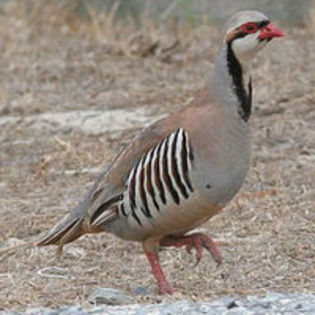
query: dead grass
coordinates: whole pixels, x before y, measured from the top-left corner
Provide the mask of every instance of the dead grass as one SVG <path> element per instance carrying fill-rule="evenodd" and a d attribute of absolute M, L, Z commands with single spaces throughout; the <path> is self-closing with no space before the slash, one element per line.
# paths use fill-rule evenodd
<path fill-rule="evenodd" d="M 207 254 L 196 268 L 192 268 L 195 259 L 182 250 L 173 249 L 161 252 L 163 266 L 171 282 L 178 291 L 174 296 L 162 297 L 156 294 L 155 284 L 144 259 L 139 244 L 124 242 L 108 234 L 84 237 L 66 248 L 63 257 L 56 257 L 54 248 L 33 248 L 24 243 L 36 238 L 39 233 L 47 229 L 72 208 L 95 179 L 97 175 L 131 136 L 129 132 L 117 140 L 108 135 L 90 136 L 74 130 L 62 132 L 45 128 L 35 133 L 31 127 L 1 126 L 0 143 L 0 309 L 20 311 L 31 305 L 56 306 L 80 303 L 87 306 L 86 298 L 97 287 L 114 287 L 130 292 L 140 286 L 148 287 L 149 295 L 135 297 L 136 301 L 144 303 L 185 298 L 192 300 L 205 300 L 224 295 L 263 294 L 268 290 L 287 292 L 315 292 L 314 254 L 315 152 L 314 76 L 311 66 L 315 62 L 313 33 L 303 29 L 286 29 L 286 39 L 272 43 L 255 63 L 255 105 L 252 167 L 241 193 L 222 213 L 202 227 L 221 242 L 225 263 L 218 269 Z M 190 98 L 209 76 L 216 51 L 220 42 L 216 31 L 206 25 L 193 30 L 162 31 L 159 27 L 138 30 L 113 23 L 114 7 L 107 17 L 100 17 L 90 10 L 91 21 L 78 23 L 67 14 L 67 9 L 54 6 L 36 7 L 30 12 L 20 4 L 10 1 L 0 17 L 1 33 L 0 58 L 0 117 L 17 116 L 21 118 L 38 113 L 91 109 L 129 108 L 148 105 L 156 112 L 168 112 L 177 109 Z"/>

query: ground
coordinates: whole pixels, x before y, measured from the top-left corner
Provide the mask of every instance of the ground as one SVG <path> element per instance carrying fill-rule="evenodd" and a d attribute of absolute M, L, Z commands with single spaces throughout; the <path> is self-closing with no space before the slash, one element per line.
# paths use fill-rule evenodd
<path fill-rule="evenodd" d="M 46 124 L 41 115 L 91 111 L 130 110 L 144 108 L 153 117 L 180 109 L 208 80 L 221 39 L 220 32 L 210 26 L 202 26 L 192 29 L 170 27 L 163 29 L 148 24 L 138 30 L 117 25 L 107 20 L 100 20 L 91 11 L 92 21 L 75 21 L 53 10 L 27 12 L 17 4 L 4 7 L 0 17 L 0 149 L 0 310 L 22 311 L 29 306 L 56 306 L 74 304 L 88 305 L 87 296 L 100 286 L 121 289 L 130 294 L 140 287 L 147 288 L 148 295 L 135 295 L 135 301 L 143 303 L 185 299 L 202 301 L 225 295 L 263 294 L 269 290 L 284 292 L 315 292 L 315 230 L 314 226 L 315 182 L 315 113 L 314 72 L 311 68 L 315 63 L 315 43 L 313 29 L 284 27 L 285 38 L 273 42 L 255 59 L 253 73 L 254 77 L 253 149 L 250 172 L 240 193 L 221 213 L 202 226 L 201 230 L 213 236 L 220 244 L 224 262 L 218 269 L 209 255 L 205 254 L 199 265 L 194 268 L 194 257 L 181 249 L 168 249 L 161 252 L 162 264 L 169 280 L 177 291 L 173 296 L 160 296 L 139 244 L 120 240 L 108 234 L 86 236 L 65 247 L 63 255 L 58 258 L 54 247 L 38 248 L 26 244 L 36 239 L 73 208 L 102 170 L 125 144 L 141 129 L 142 125 L 136 125 L 123 131 L 124 120 L 120 120 L 120 131 L 91 132 L 75 127 L 61 128 L 58 122 Z"/>

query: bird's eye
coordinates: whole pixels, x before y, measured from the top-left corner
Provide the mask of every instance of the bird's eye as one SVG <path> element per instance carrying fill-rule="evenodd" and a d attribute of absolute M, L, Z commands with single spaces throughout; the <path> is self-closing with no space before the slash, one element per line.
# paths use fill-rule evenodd
<path fill-rule="evenodd" d="M 246 34 L 255 33 L 257 31 L 258 27 L 256 23 L 247 23 L 241 26 L 241 31 Z"/>

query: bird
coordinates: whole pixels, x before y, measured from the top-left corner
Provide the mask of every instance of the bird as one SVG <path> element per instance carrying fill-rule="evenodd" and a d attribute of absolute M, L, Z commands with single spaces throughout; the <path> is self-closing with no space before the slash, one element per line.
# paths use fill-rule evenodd
<path fill-rule="evenodd" d="M 189 103 L 184 105 L 178 110 L 144 128 L 116 157 L 97 179 L 91 188 L 74 209 L 50 230 L 37 242 L 37 246 L 57 245 L 60 252 L 64 245 L 73 241 L 87 233 L 109 232 L 124 240 L 141 242 L 144 253 L 149 263 L 160 294 L 172 294 L 174 290 L 168 281 L 160 264 L 159 255 L 159 247 L 184 247 L 189 253 L 194 248 L 197 264 L 200 260 L 204 249 L 210 253 L 217 264 L 221 264 L 223 259 L 217 244 L 210 236 L 193 230 L 218 213 L 230 202 L 241 188 L 250 164 L 251 140 L 252 89 L 251 65 L 253 59 L 272 38 L 284 36 L 283 32 L 271 22 L 265 14 L 257 11 L 241 11 L 232 16 L 226 24 L 226 32 L 211 75 L 204 86 Z"/>

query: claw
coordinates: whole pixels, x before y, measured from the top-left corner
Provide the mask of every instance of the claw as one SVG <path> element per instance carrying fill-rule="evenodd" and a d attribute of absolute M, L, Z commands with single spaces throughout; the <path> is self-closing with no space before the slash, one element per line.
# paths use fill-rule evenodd
<path fill-rule="evenodd" d="M 185 249 L 187 250 L 185 251 L 189 254 L 191 254 L 192 248 L 193 246 L 190 244 L 188 244 Z"/>
<path fill-rule="evenodd" d="M 186 251 L 191 255 L 192 248 L 196 248 L 196 262 L 194 266 L 195 267 L 198 265 L 201 259 L 202 255 L 203 248 L 205 248 L 212 256 L 218 267 L 222 262 L 222 257 L 219 250 L 217 245 L 209 236 L 199 233 L 196 233 L 188 235 L 175 237 L 170 236 L 164 238 L 160 241 L 160 245 L 165 246 L 173 246 L 178 247 L 185 246 Z"/>
<path fill-rule="evenodd" d="M 193 238 L 192 240 L 194 248 L 195 246 L 196 252 L 196 256 L 195 254 L 196 259 L 196 263 L 194 265 L 195 268 L 199 263 L 201 259 L 202 255 L 203 247 L 203 245 L 199 238 Z"/>
<path fill-rule="evenodd" d="M 217 263 L 217 267 L 222 264 L 223 259 L 222 258 L 221 254 L 217 245 L 212 239 L 208 239 L 208 242 L 204 243 L 203 245 L 212 256 L 216 263 Z"/>

